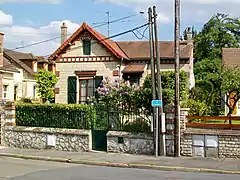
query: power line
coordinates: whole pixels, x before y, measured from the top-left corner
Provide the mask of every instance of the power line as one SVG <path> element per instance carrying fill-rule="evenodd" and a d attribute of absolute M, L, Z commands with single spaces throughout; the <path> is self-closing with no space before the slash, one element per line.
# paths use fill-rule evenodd
<path fill-rule="evenodd" d="M 138 30 L 135 31 L 139 32 L 137 33 L 141 35 L 141 37 L 138 37 L 138 36 L 134 31 L 132 32 L 135 36 L 136 37 L 140 40 L 142 40 L 144 38 L 149 39 L 145 36 L 146 30 L 150 27 L 148 26 L 147 26 L 142 33 Z"/>
<path fill-rule="evenodd" d="M 99 41 L 95 41 L 90 43 L 92 46 L 92 44 L 96 44 L 100 42 L 107 41 L 105 40 L 111 39 L 116 37 L 121 36 L 125 34 L 127 34 L 131 32 L 135 31 L 149 25 L 149 23 L 144 24 L 142 25 L 129 30 L 119 33 L 109 37 L 104 38 Z M 82 45 L 80 46 L 78 46 L 74 48 L 71 48 L 71 50 L 75 50 L 77 48 L 85 47 Z M 47 57 L 53 54 L 49 54 L 42 57 Z"/>
<path fill-rule="evenodd" d="M 23 46 L 18 47 L 11 49 L 10 49 L 6 51 L 11 51 L 15 50 L 22 49 L 32 46 L 33 46 L 44 43 L 55 40 L 61 38 L 61 36 L 57 36 L 59 37 L 56 37 L 45 40 L 33 43 Z M 139 15 L 137 14 L 139 13 L 134 13 L 136 14 L 129 15 L 115 20 L 109 21 L 110 24 L 113 23 L 126 19 L 130 18 L 131 17 Z M 92 28 L 96 28 L 101 27 L 108 24 L 108 22 L 105 23 L 98 25 L 92 27 Z M 72 34 L 67 34 L 70 35 Z"/>

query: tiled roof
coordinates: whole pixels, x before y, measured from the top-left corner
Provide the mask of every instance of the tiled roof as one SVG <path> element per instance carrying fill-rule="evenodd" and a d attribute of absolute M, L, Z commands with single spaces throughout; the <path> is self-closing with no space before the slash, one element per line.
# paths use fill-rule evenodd
<path fill-rule="evenodd" d="M 129 59 L 133 60 L 150 59 L 149 48 L 149 42 L 147 41 L 119 41 L 117 43 L 121 49 L 122 49 L 129 58 Z M 161 58 L 172 59 L 174 58 L 174 42 L 172 41 L 159 41 L 159 46 L 160 54 Z M 180 58 L 183 59 L 188 59 L 190 58 L 193 47 L 193 46 L 188 44 L 187 41 L 182 41 L 180 44 Z"/>
<path fill-rule="evenodd" d="M 0 70 L 14 72 L 19 72 L 19 70 L 15 68 L 13 64 L 10 63 L 8 59 L 4 57 L 3 60 L 3 67 L 0 67 Z"/>
<path fill-rule="evenodd" d="M 58 48 L 49 58 L 49 60 L 53 60 L 56 56 L 57 55 L 59 55 L 65 48 L 69 46 L 69 43 L 72 43 L 79 35 L 81 33 L 85 30 L 89 31 L 92 35 L 108 49 L 116 56 L 119 58 L 121 58 L 128 59 L 128 58 L 125 54 L 118 46 L 115 42 L 110 39 L 109 39 L 92 28 L 84 22 L 80 28 L 74 33 Z"/>
<path fill-rule="evenodd" d="M 143 73 L 144 71 L 145 65 L 147 64 L 129 64 L 131 65 L 127 65 L 122 71 L 122 73 Z"/>
<path fill-rule="evenodd" d="M 240 66 L 240 48 L 223 48 L 222 51 L 222 62 L 223 66 Z"/>
<path fill-rule="evenodd" d="M 26 64 L 21 61 L 22 60 L 24 60 L 21 58 L 27 57 L 32 59 L 35 58 L 31 55 L 26 55 L 26 53 L 24 53 L 13 51 L 8 49 L 4 49 L 4 57 L 10 61 L 10 62 L 13 61 L 26 71 L 30 74 L 33 75 L 35 74 L 31 68 L 26 65 Z"/>

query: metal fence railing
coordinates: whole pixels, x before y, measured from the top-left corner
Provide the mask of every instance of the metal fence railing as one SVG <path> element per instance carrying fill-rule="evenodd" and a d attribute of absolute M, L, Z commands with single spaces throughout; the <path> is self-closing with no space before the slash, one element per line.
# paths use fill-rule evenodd
<path fill-rule="evenodd" d="M 59 109 L 55 108 L 47 107 L 42 108 L 41 106 L 35 108 L 34 110 L 29 106 L 18 108 L 16 108 L 16 126 L 42 127 L 60 128 L 81 129 L 99 129 L 120 131 L 141 132 L 151 132 L 151 116 L 145 111 L 141 109 L 131 108 L 124 106 L 116 106 L 112 107 L 105 103 L 97 103 L 90 105 L 85 105 L 90 108 L 85 109 L 73 108 L 63 108 Z"/>

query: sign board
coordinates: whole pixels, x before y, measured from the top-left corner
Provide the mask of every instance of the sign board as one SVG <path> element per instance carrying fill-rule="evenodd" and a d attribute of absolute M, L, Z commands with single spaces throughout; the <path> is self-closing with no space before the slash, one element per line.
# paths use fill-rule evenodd
<path fill-rule="evenodd" d="M 56 145 L 56 136 L 54 135 L 47 135 L 47 146 L 50 146 L 55 147 Z"/>
<path fill-rule="evenodd" d="M 163 105 L 162 100 L 152 100 L 151 103 L 152 107 L 162 107 Z"/>

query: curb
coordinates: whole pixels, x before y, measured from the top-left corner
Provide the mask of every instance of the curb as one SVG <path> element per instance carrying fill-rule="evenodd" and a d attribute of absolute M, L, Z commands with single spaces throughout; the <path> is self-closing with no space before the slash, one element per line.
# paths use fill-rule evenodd
<path fill-rule="evenodd" d="M 209 173 L 224 174 L 240 175 L 240 171 L 216 170 L 218 169 L 197 168 L 195 168 L 176 166 L 165 166 L 149 164 L 144 164 L 118 163 L 110 162 L 98 161 L 78 160 L 74 160 L 67 158 L 57 158 L 41 156 L 34 156 L 18 154 L 0 153 L 0 157 L 7 157 L 23 159 L 30 160 L 50 161 L 52 162 L 69 163 L 75 164 L 90 165 L 100 166 L 113 167 L 130 168 L 143 169 L 150 169 L 154 170 L 171 171 L 191 172 L 205 173 Z"/>

